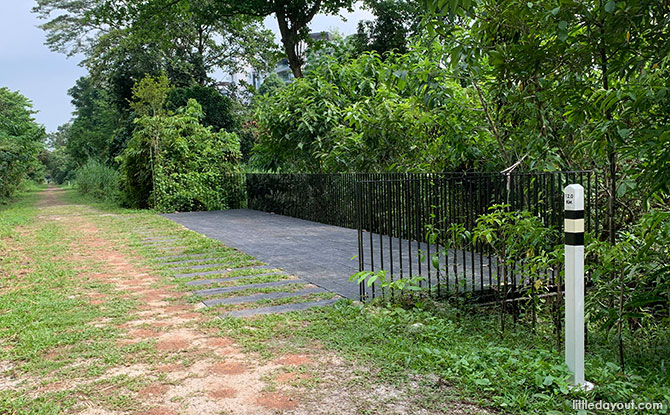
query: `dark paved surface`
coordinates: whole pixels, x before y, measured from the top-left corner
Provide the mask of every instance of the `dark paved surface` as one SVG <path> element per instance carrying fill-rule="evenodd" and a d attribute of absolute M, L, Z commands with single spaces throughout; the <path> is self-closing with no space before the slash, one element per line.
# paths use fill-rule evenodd
<path fill-rule="evenodd" d="M 352 299 L 358 299 L 359 289 L 357 284 L 348 282 L 348 278 L 358 271 L 358 260 L 349 260 L 358 254 L 357 231 L 264 212 L 245 209 L 234 210 L 169 214 L 165 216 L 192 230 L 218 240 L 229 246 L 237 248 L 272 266 L 280 268 L 310 283 Z"/>
<path fill-rule="evenodd" d="M 313 284 L 352 299 L 359 299 L 359 285 L 347 281 L 349 277 L 359 271 L 358 258 L 350 259 L 358 254 L 358 231 L 290 217 L 245 209 L 234 210 L 170 214 L 165 216 L 192 230 L 221 241 L 225 244 L 239 249 L 274 267 L 278 267 Z M 495 283 L 496 259 L 470 252 L 458 250 L 449 250 L 447 255 L 441 254 L 437 259 L 441 269 L 448 269 L 449 277 L 446 283 L 444 274 L 437 276 L 431 262 L 435 247 L 430 248 L 425 244 L 363 232 L 363 241 L 365 270 L 380 269 L 393 270 L 394 276 L 411 274 L 416 276 L 420 268 L 425 277 L 430 267 L 433 288 L 439 279 L 442 285 L 454 289 L 458 278 L 460 290 L 477 290 Z M 371 295 L 371 288 L 366 288 L 367 295 Z M 204 275 L 203 272 L 188 275 Z M 455 262 L 457 266 L 455 272 L 453 268 Z"/>

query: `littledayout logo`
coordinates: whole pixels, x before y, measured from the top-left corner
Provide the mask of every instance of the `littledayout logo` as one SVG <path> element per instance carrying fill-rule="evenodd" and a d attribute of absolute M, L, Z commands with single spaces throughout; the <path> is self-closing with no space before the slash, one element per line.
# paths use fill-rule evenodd
<path fill-rule="evenodd" d="M 613 411 L 611 412 L 626 410 L 648 410 L 659 411 L 665 409 L 665 404 L 658 402 L 637 402 L 633 401 L 627 402 L 608 402 L 600 400 L 599 401 L 573 400 L 572 403 L 573 410 L 596 410 Z"/>

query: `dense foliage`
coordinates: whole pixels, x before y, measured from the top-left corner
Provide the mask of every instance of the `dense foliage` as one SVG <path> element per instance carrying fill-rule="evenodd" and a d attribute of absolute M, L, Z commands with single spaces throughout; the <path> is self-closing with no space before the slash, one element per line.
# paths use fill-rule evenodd
<path fill-rule="evenodd" d="M 435 44 L 406 55 L 389 54 L 384 60 L 377 54 L 364 54 L 352 60 L 324 59 L 303 78 L 296 81 L 269 97 L 260 98 L 256 113 L 259 125 L 258 141 L 251 164 L 266 169 L 316 172 L 409 170 L 414 171 L 438 171 L 496 167 L 497 160 L 483 157 L 495 152 L 490 135 L 479 126 L 485 122 L 481 113 L 475 109 L 475 91 L 457 85 L 439 63 L 440 46 Z"/>
<path fill-rule="evenodd" d="M 95 199 L 113 203 L 118 203 L 120 198 L 119 175 L 118 171 L 92 159 L 76 170 L 75 177 L 77 188 L 80 193 L 91 197 Z"/>
<path fill-rule="evenodd" d="M 176 96 L 166 76 L 156 77 L 146 77 L 133 88 L 134 100 L 130 105 L 139 116 L 135 121 L 136 126 L 125 150 L 118 158 L 122 175 L 121 184 L 127 205 L 141 207 L 153 207 L 161 211 L 189 210 L 211 210 L 226 208 L 228 198 L 233 197 L 231 191 L 226 185 L 225 175 L 237 172 L 241 155 L 239 140 L 236 134 L 220 130 L 215 132 L 212 127 L 203 125 L 202 121 L 205 116 L 201 105 L 195 99 L 189 99 L 184 107 L 178 109 L 176 114 L 169 113 L 165 108 L 168 98 Z"/>
<path fill-rule="evenodd" d="M 61 125 L 56 131 L 47 134 L 46 148 L 42 153 L 41 157 L 46 170 L 46 178 L 51 182 L 58 184 L 62 184 L 73 179 L 75 171 L 77 167 L 75 160 L 68 151 L 67 147 L 71 125 L 70 123 Z"/>
<path fill-rule="evenodd" d="M 160 211 L 178 211 L 215 210 L 228 208 L 230 198 L 236 197 L 234 189 L 227 184 L 226 176 L 237 172 L 240 158 L 239 139 L 235 134 L 222 131 L 214 133 L 211 128 L 199 124 L 203 114 L 201 106 L 195 100 L 189 100 L 187 106 L 175 116 L 142 118 L 138 122 L 138 130 L 133 139 L 142 142 L 150 141 L 154 132 L 159 131 L 159 138 L 156 143 L 155 162 L 155 187 L 153 191 L 153 206 Z M 129 156 L 129 151 L 124 156 Z"/>
<path fill-rule="evenodd" d="M 235 126 L 235 121 L 232 106 L 233 106 L 231 98 L 218 92 L 216 89 L 199 85 L 194 85 L 189 87 L 179 88 L 172 89 L 167 99 L 166 108 L 170 111 L 175 111 L 179 108 L 187 105 L 189 99 L 195 99 L 202 107 L 203 112 L 202 125 L 210 127 L 216 132 L 221 130 L 226 131 L 231 131 Z"/>
<path fill-rule="evenodd" d="M 41 164 L 38 158 L 43 147 L 45 132 L 42 126 L 38 125 L 32 117 L 34 113 L 31 102 L 18 92 L 13 92 L 4 87 L 0 89 L 0 202 L 4 201 L 14 193 L 24 179 L 31 177 L 40 180 L 44 180 L 41 176 Z"/>
<path fill-rule="evenodd" d="M 358 53 L 372 51 L 382 54 L 389 51 L 394 51 L 398 53 L 407 53 L 410 39 L 421 32 L 423 15 L 425 11 L 419 2 L 403 0 L 365 0 L 362 5 L 376 16 L 374 20 L 359 21 L 357 32 L 353 37 L 354 46 Z"/>
<path fill-rule="evenodd" d="M 67 92 L 72 98 L 72 103 L 75 108 L 74 119 L 67 132 L 67 149 L 69 154 L 78 166 L 84 165 L 89 159 L 93 159 L 108 162 L 111 156 L 111 140 L 118 126 L 117 115 L 111 102 L 109 94 L 103 89 L 94 86 L 91 79 L 86 76 L 77 80 L 76 85 Z"/>

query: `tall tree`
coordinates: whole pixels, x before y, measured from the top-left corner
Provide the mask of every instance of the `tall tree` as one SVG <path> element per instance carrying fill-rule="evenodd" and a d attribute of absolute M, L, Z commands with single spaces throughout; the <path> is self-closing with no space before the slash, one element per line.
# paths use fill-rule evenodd
<path fill-rule="evenodd" d="M 335 14 L 344 8 L 351 8 L 354 0 L 249 0 L 245 1 L 231 0 L 225 1 L 208 1 L 206 9 L 208 16 L 220 19 L 230 16 L 241 15 L 263 17 L 274 15 L 277 21 L 280 32 L 283 48 L 294 76 L 298 78 L 303 76 L 302 66 L 304 62 L 304 45 L 309 36 L 309 24 L 318 13 Z"/>
<path fill-rule="evenodd" d="M 364 8 L 372 12 L 375 17 L 375 20 L 359 21 L 357 33 L 354 38 L 354 44 L 358 53 L 372 51 L 382 54 L 391 50 L 405 54 L 408 50 L 408 43 L 412 36 L 420 33 L 424 9 L 419 2 L 408 0 L 364 0 Z"/>
<path fill-rule="evenodd" d="M 108 70 L 120 51 L 134 51 L 153 55 L 154 62 L 168 74 L 173 74 L 175 83 L 209 85 L 213 83 L 212 74 L 217 71 L 233 73 L 244 67 L 265 68 L 273 61 L 276 53 L 272 33 L 262 26 L 261 18 L 237 14 L 214 19 L 209 15 L 209 2 L 178 0 L 153 0 L 146 2 L 137 2 L 125 0 L 37 0 L 37 6 L 32 10 L 42 19 L 47 21 L 40 27 L 47 32 L 47 45 L 53 50 L 71 55 L 84 54 L 85 63 L 94 79 L 98 80 L 98 73 Z"/>
<path fill-rule="evenodd" d="M 118 126 L 119 119 L 106 91 L 94 86 L 90 78 L 82 77 L 77 81 L 75 86 L 68 91 L 75 109 L 74 114 L 74 119 L 67 133 L 67 151 L 78 166 L 82 166 L 91 158 L 101 162 L 110 162 L 111 158 L 109 150 L 112 138 Z"/>

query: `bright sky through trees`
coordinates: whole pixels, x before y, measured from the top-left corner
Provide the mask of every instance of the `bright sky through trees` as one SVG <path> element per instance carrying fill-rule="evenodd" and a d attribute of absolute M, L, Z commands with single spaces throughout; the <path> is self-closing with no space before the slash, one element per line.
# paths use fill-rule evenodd
<path fill-rule="evenodd" d="M 18 90 L 24 95 L 33 101 L 34 107 L 40 112 L 34 116 L 38 122 L 44 124 L 48 131 L 54 131 L 60 125 L 69 120 L 73 109 L 67 91 L 78 78 L 86 74 L 86 70 L 78 65 L 80 58 L 76 56 L 68 59 L 62 54 L 50 52 L 44 44 L 45 33 L 36 26 L 42 23 L 31 11 L 34 2 L 29 0 L 4 1 L 0 8 L 0 86 L 5 86 L 14 91 Z M 312 30 L 319 31 L 336 28 L 345 35 L 354 33 L 359 20 L 372 18 L 368 11 L 355 10 L 355 13 L 345 13 L 346 22 L 335 16 L 317 16 L 313 21 Z M 265 20 L 266 26 L 277 33 L 277 23 L 272 16 Z"/>

